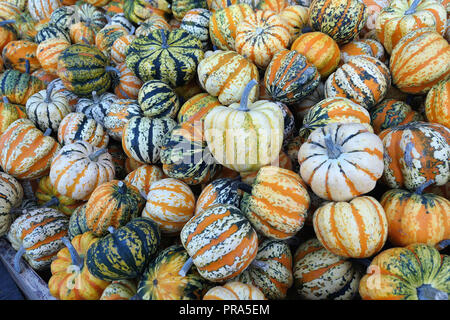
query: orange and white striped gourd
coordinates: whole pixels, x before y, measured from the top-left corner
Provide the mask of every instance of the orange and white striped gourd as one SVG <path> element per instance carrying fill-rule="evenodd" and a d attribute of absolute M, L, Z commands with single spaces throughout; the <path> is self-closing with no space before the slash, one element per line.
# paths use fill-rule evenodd
<path fill-rule="evenodd" d="M 58 58 L 60 53 L 70 46 L 69 42 L 62 38 L 52 38 L 43 41 L 37 46 L 36 53 L 37 58 L 40 64 L 45 71 L 53 75 L 57 76 Z"/>
<path fill-rule="evenodd" d="M 425 104 L 425 111 L 428 121 L 438 123 L 447 127 L 450 128 L 450 79 L 440 82 L 433 86 L 427 94 Z"/>
<path fill-rule="evenodd" d="M 52 12 L 56 9 L 62 6 L 62 4 L 60 0 L 28 0 L 28 4 L 27 5 L 28 11 L 31 15 L 35 21 L 39 21 L 50 18 Z"/>
<path fill-rule="evenodd" d="M 207 291 L 203 297 L 203 300 L 267 300 L 261 290 L 253 285 L 249 284 L 245 284 L 238 281 L 233 281 L 227 283 L 222 286 L 217 286 L 212 288 Z"/>
<path fill-rule="evenodd" d="M 139 190 L 141 195 L 147 196 L 148 192 L 150 191 L 150 187 L 152 183 L 165 178 L 164 173 L 160 167 L 156 165 L 148 165 L 146 164 L 141 166 L 127 174 L 127 175 L 123 180 L 134 186 Z"/>

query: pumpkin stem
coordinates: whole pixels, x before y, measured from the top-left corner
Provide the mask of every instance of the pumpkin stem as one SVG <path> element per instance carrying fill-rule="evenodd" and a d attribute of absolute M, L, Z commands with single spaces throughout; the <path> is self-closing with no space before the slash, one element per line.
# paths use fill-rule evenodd
<path fill-rule="evenodd" d="M 129 35 L 134 35 L 136 29 L 137 28 L 133 25 L 129 33 Z"/>
<path fill-rule="evenodd" d="M 44 102 L 49 103 L 51 102 L 51 94 L 55 86 L 55 82 L 50 82 L 50 83 L 47 87 L 46 92 L 46 96 Z"/>
<path fill-rule="evenodd" d="M 146 201 L 147 199 L 147 194 L 145 194 L 144 190 L 140 190 L 140 194 Z"/>
<path fill-rule="evenodd" d="M 420 300 L 448 300 L 448 294 L 445 292 L 437 289 L 433 287 L 429 284 L 424 284 L 422 285 L 416 289 L 418 298 Z"/>
<path fill-rule="evenodd" d="M 123 181 L 119 181 L 118 184 L 118 192 L 123 195 L 124 194 L 126 193 L 126 185 Z"/>
<path fill-rule="evenodd" d="M 217 46 L 213 45 L 212 47 L 213 51 L 217 51 L 217 49 L 218 51 Z"/>
<path fill-rule="evenodd" d="M 60 202 L 58 198 L 56 196 L 52 196 L 52 198 L 41 206 L 46 207 L 58 206 Z"/>
<path fill-rule="evenodd" d="M 251 262 L 251 265 L 263 270 L 263 271 L 267 271 L 269 267 L 269 266 L 266 262 L 258 260 L 257 261 L 256 259 Z"/>
<path fill-rule="evenodd" d="M 119 76 L 120 76 L 120 72 L 117 68 L 110 66 L 106 66 L 105 69 L 108 72 L 113 72 L 117 74 Z"/>
<path fill-rule="evenodd" d="M 66 237 L 62 237 L 61 239 L 64 244 L 68 249 L 70 253 L 73 266 L 74 265 L 75 265 L 81 270 L 83 266 L 84 262 L 82 258 L 81 258 L 72 244 Z"/>
<path fill-rule="evenodd" d="M 233 185 L 236 190 L 239 189 L 247 193 L 251 194 L 252 192 L 252 186 L 249 185 L 239 180 L 237 180 L 232 182 Z"/>
<path fill-rule="evenodd" d="M 332 141 L 331 135 L 327 134 L 324 139 L 328 154 L 328 157 L 331 159 L 336 159 L 342 154 L 342 150 L 340 146 Z"/>
<path fill-rule="evenodd" d="M 5 25 L 8 24 L 12 24 L 16 23 L 16 20 L 5 20 L 0 22 L 0 27 Z"/>
<path fill-rule="evenodd" d="M 431 185 L 435 182 L 433 179 L 431 179 L 427 181 L 417 188 L 414 193 L 420 195 L 423 193 L 424 189 L 425 189 Z"/>
<path fill-rule="evenodd" d="M 98 103 L 98 101 L 99 99 L 96 91 L 93 91 L 92 94 L 93 99 L 94 103 Z"/>
<path fill-rule="evenodd" d="M 302 35 L 304 33 L 306 33 L 313 31 L 311 30 L 313 29 L 309 26 L 307 26 L 305 27 L 301 30 Z"/>
<path fill-rule="evenodd" d="M 22 271 L 20 263 L 20 261 L 25 252 L 25 247 L 22 245 L 17 252 L 14 258 L 14 269 L 17 273 L 21 273 Z"/>
<path fill-rule="evenodd" d="M 99 156 L 108 151 L 107 150 L 106 148 L 101 148 L 94 152 L 89 155 L 89 159 L 92 161 L 97 161 Z"/>
<path fill-rule="evenodd" d="M 2 99 L 4 104 L 9 104 L 10 103 L 7 97 L 5 96 L 3 96 Z"/>
<path fill-rule="evenodd" d="M 52 129 L 51 128 L 47 128 L 44 133 L 44 136 L 50 136 L 51 132 L 52 134 Z"/>
<path fill-rule="evenodd" d="M 182 268 L 179 272 L 178 274 L 183 277 L 185 277 L 187 273 L 190 269 L 193 263 L 193 260 L 190 256 L 189 258 L 185 263 Z"/>
<path fill-rule="evenodd" d="M 25 62 L 25 72 L 28 74 L 30 74 L 30 63 L 28 59 L 26 59 Z"/>
<path fill-rule="evenodd" d="M 116 231 L 116 230 L 113 226 L 109 226 L 107 229 L 110 234 L 114 234 Z"/>
<path fill-rule="evenodd" d="M 162 42 L 162 48 L 165 49 L 169 48 L 168 44 L 167 43 L 167 39 L 165 33 L 163 29 L 160 29 L 160 31 Z"/>
<path fill-rule="evenodd" d="M 239 108 L 236 110 L 248 112 L 249 111 L 248 106 L 248 100 L 250 93 L 254 86 L 258 84 L 258 82 L 254 79 L 252 79 L 246 86 L 244 89 L 241 99 Z"/>
<path fill-rule="evenodd" d="M 443 250 L 444 249 L 448 246 L 450 245 L 450 239 L 447 239 L 443 240 L 436 244 L 435 248 L 439 251 Z"/>
<path fill-rule="evenodd" d="M 413 142 L 408 142 L 405 148 L 404 158 L 405 164 L 409 167 L 411 167 L 413 165 L 411 153 L 412 149 L 414 145 Z"/>
<path fill-rule="evenodd" d="M 414 0 L 414 1 L 408 10 L 406 10 L 404 14 L 407 15 L 414 14 L 416 11 L 416 9 L 418 5 L 421 1 L 422 0 Z"/>

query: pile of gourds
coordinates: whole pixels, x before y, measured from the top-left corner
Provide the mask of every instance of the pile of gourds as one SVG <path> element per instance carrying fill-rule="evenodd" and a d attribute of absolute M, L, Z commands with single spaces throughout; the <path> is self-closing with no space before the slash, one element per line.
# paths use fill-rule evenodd
<path fill-rule="evenodd" d="M 141 299 L 145 300 L 204 299 L 447 299 L 450 292 L 450 257 L 442 252 L 450 238 L 450 44 L 450 2 L 443 0 L 212 0 L 0 0 L 0 232 L 17 251 L 14 268 L 20 273 L 24 262 L 37 270 L 50 270 L 49 291 L 57 299 Z"/>

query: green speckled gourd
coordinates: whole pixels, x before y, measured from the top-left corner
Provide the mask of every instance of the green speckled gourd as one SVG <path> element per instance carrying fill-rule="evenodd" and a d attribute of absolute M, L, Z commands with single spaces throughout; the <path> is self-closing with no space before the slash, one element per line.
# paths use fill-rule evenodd
<path fill-rule="evenodd" d="M 138 95 L 138 102 L 145 116 L 150 117 L 166 117 L 175 118 L 180 107 L 180 101 L 177 95 L 169 85 L 159 80 L 151 80 L 144 83 L 140 89 Z"/>
<path fill-rule="evenodd" d="M 45 89 L 45 85 L 43 81 L 27 73 L 23 73 L 17 70 L 7 69 L 0 77 L 0 96 L 5 96 L 10 103 L 25 105 L 29 97 L 38 92 Z"/>
<path fill-rule="evenodd" d="M 86 97 L 91 95 L 94 90 L 99 95 L 104 93 L 110 88 L 112 81 L 111 76 L 107 70 L 108 59 L 99 49 L 93 46 L 85 44 L 74 44 L 63 51 L 58 58 L 58 67 L 57 74 L 67 89 L 80 96 Z"/>
<path fill-rule="evenodd" d="M 125 279 L 132 279 L 140 276 L 157 251 L 160 241 L 160 231 L 158 226 L 153 220 L 143 217 L 139 217 L 133 219 L 124 226 L 114 230 L 90 247 L 86 255 L 86 263 L 89 271 L 98 278 L 107 281 L 111 281 Z"/>
<path fill-rule="evenodd" d="M 204 9 L 208 9 L 207 1 L 205 0 L 172 0 L 172 11 L 174 18 L 178 20 L 178 21 L 182 21 L 186 13 L 190 10 L 199 8 Z"/>
<path fill-rule="evenodd" d="M 34 39 L 34 42 L 38 44 L 46 40 L 56 38 L 60 38 L 65 40 L 70 43 L 71 42 L 70 38 L 69 33 L 64 30 L 61 29 L 54 25 L 49 25 L 42 28 L 42 29 L 38 31 Z"/>
<path fill-rule="evenodd" d="M 76 236 L 84 233 L 88 231 L 89 231 L 89 229 L 87 225 L 85 211 L 86 207 L 86 203 L 82 205 L 75 209 L 70 217 L 68 231 L 68 236 L 71 241 L 75 236 Z"/>
<path fill-rule="evenodd" d="M 210 282 L 200 276 L 195 266 L 191 267 L 184 277 L 178 274 L 189 258 L 187 251 L 181 245 L 173 245 L 161 251 L 155 260 L 150 263 L 140 280 L 137 293 L 141 299 L 146 300 L 200 300 L 210 285 Z"/>
<path fill-rule="evenodd" d="M 56 9 L 51 13 L 50 20 L 50 24 L 54 25 L 55 26 L 61 30 L 68 32 L 71 25 L 72 24 L 77 22 L 76 19 L 76 7 L 74 6 L 63 6 Z"/>
<path fill-rule="evenodd" d="M 197 39 L 185 30 L 181 29 L 176 29 L 169 31 L 160 29 L 152 32 L 147 36 L 140 36 L 133 40 L 126 50 L 126 65 L 131 70 L 144 82 L 151 80 L 160 80 L 174 87 L 185 85 L 196 75 L 197 65 L 203 58 L 204 54 L 201 41 Z"/>

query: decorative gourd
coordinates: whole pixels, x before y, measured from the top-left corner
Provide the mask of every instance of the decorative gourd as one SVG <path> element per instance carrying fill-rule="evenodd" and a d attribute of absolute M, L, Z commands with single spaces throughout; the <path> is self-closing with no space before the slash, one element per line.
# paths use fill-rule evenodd
<path fill-rule="evenodd" d="M 88 249 L 86 259 L 88 270 L 95 276 L 103 280 L 110 281 L 128 279 L 133 279 L 142 275 L 146 267 L 156 253 L 160 242 L 160 232 L 156 223 L 150 219 L 142 217 L 138 217 L 133 219 L 124 226 L 116 230 L 110 229 L 111 233 L 103 237 Z"/>
<path fill-rule="evenodd" d="M 193 267 L 184 275 L 179 274 L 185 264 L 188 260 L 189 256 L 185 249 L 179 245 L 173 245 L 160 252 L 156 258 L 152 261 L 146 269 L 139 282 L 137 294 L 143 300 L 200 300 L 209 284 L 207 280 L 200 276 L 197 270 Z"/>
<path fill-rule="evenodd" d="M 130 172 L 124 179 L 124 181 L 138 189 L 141 195 L 147 196 L 150 190 L 150 187 L 152 183 L 165 178 L 165 176 L 161 168 L 155 165 L 143 165 Z"/>
<path fill-rule="evenodd" d="M 135 76 L 133 72 L 129 69 L 127 67 L 125 63 L 121 63 L 116 66 L 117 72 L 115 77 L 113 83 L 114 92 L 117 98 L 122 99 L 130 99 L 137 100 L 139 91 L 143 83 L 139 78 Z"/>
<path fill-rule="evenodd" d="M 11 20 L 19 17 L 22 13 L 19 7 L 18 8 L 15 4 L 4 1 L 0 1 L 0 18 L 1 18 L 5 20 Z"/>
<path fill-rule="evenodd" d="M 379 135 L 383 142 L 384 148 L 384 166 L 383 181 L 391 188 L 405 188 L 413 191 L 429 180 L 433 180 L 437 186 L 446 184 L 450 176 L 450 165 L 448 160 L 450 157 L 450 130 L 442 125 L 418 121 L 409 123 L 382 131 Z"/>
<path fill-rule="evenodd" d="M 162 81 L 158 80 L 151 80 L 144 83 L 139 90 L 137 99 L 145 117 L 166 117 L 175 118 L 176 115 L 180 107 L 180 102 L 178 97 L 171 87 Z"/>
<path fill-rule="evenodd" d="M 292 171 L 272 166 L 265 166 L 260 169 L 252 186 L 251 191 L 244 194 L 240 205 L 243 214 L 257 231 L 266 237 L 274 239 L 287 239 L 293 236 L 303 227 L 310 200 L 307 190 L 299 175 Z"/>
<path fill-rule="evenodd" d="M 363 196 L 352 199 L 350 202 L 330 202 L 323 205 L 316 210 L 313 217 L 313 227 L 318 239 L 326 249 L 335 254 L 343 257 L 360 258 L 367 258 L 377 253 L 381 250 L 387 239 L 388 231 L 388 222 L 383 208 L 379 202 L 374 198 L 369 196 Z"/>
<path fill-rule="evenodd" d="M 34 41 L 38 44 L 39 44 L 47 40 L 53 39 L 57 39 L 64 40 L 70 43 L 70 34 L 65 31 L 64 31 L 53 25 L 50 25 L 50 24 L 43 27 L 39 30 L 34 38 Z"/>
<path fill-rule="evenodd" d="M 19 36 L 17 31 L 15 27 L 16 20 L 2 20 L 4 21 L 0 21 L 0 52 L 2 52 L 4 47 L 10 42 L 13 41 L 17 40 Z"/>
<path fill-rule="evenodd" d="M 122 139 L 122 147 L 127 156 L 142 163 L 151 164 L 157 162 L 160 158 L 160 153 L 164 136 L 171 131 L 176 126 L 176 122 L 170 118 L 152 118 L 135 116 L 128 121 L 123 128 Z"/>
<path fill-rule="evenodd" d="M 203 127 L 201 123 L 186 122 L 176 126 L 164 137 L 161 148 L 160 159 L 163 171 L 167 176 L 181 180 L 190 185 L 196 185 L 209 182 L 216 172 L 218 168 L 218 164 L 212 156 L 208 148 L 203 132 Z"/>
<path fill-rule="evenodd" d="M 60 124 L 64 117 L 72 111 L 69 105 L 68 100 L 65 95 L 59 92 L 54 92 L 54 83 L 48 85 L 46 90 L 42 90 L 30 97 L 26 103 L 26 111 L 28 118 L 35 124 L 37 128 L 43 131 L 47 130 L 48 128 L 52 129 L 52 132 L 57 132 Z"/>
<path fill-rule="evenodd" d="M 389 190 L 383 194 L 380 202 L 386 213 L 389 229 L 388 239 L 393 245 L 403 247 L 415 243 L 422 243 L 433 246 L 443 240 L 450 238 L 450 225 L 447 223 L 450 219 L 450 201 L 440 196 L 430 193 L 422 194 L 424 188 L 431 183 L 427 183 L 420 187 L 414 192 L 398 189 Z"/>
<path fill-rule="evenodd" d="M 374 56 L 372 49 L 370 45 L 362 41 L 353 40 L 353 41 L 348 43 L 344 45 L 340 48 L 341 54 L 341 64 L 346 63 L 353 57 L 361 55 Z"/>
<path fill-rule="evenodd" d="M 232 205 L 236 207 L 240 206 L 241 195 L 238 189 L 235 185 L 238 181 L 233 179 L 227 178 L 220 178 L 214 180 L 207 185 L 202 191 L 198 197 L 195 206 L 195 210 L 194 215 L 198 215 L 199 213 L 211 206 L 217 204 L 225 204 Z"/>
<path fill-rule="evenodd" d="M 182 21 L 184 17 L 187 13 L 188 12 L 193 9 L 208 9 L 207 0 L 174 0 L 172 1 L 172 5 L 171 7 L 174 18 L 178 20 L 178 21 Z"/>
<path fill-rule="evenodd" d="M 64 195 L 76 200 L 88 200 L 90 195 L 97 186 L 114 178 L 115 171 L 111 156 L 105 149 L 99 149 L 84 141 L 75 141 L 74 143 L 65 145 L 56 155 L 51 163 L 50 175 L 50 180 L 52 184 L 60 194 Z"/>
<path fill-rule="evenodd" d="M 99 124 L 93 119 L 88 118 L 85 114 L 78 112 L 71 112 L 64 117 L 59 126 L 58 131 L 58 141 L 63 145 L 67 145 L 79 141 L 84 141 L 95 147 L 103 148 L 107 146 L 109 141 L 109 137 L 103 126 Z"/>
<path fill-rule="evenodd" d="M 151 32 L 155 30 L 162 29 L 170 31 L 171 28 L 169 24 L 165 18 L 161 16 L 156 14 L 152 14 L 150 17 L 143 22 L 138 24 L 140 25 L 135 29 L 135 36 L 148 36 Z"/>
<path fill-rule="evenodd" d="M 57 79 L 57 76 L 49 73 L 44 70 L 45 69 L 40 68 L 32 73 L 31 75 L 39 79 L 44 82 L 45 85 L 47 86 L 56 79 Z"/>
<path fill-rule="evenodd" d="M 202 122 L 210 110 L 216 107 L 221 105 L 219 101 L 216 97 L 212 96 L 207 93 L 199 93 L 192 97 L 182 105 L 177 115 L 177 120 L 180 125 L 184 122 L 191 122 L 193 123 L 201 121 Z"/>
<path fill-rule="evenodd" d="M 256 65 L 247 59 L 233 51 L 217 51 L 204 59 L 199 63 L 197 71 L 200 84 L 209 94 L 218 98 L 219 102 L 223 105 L 229 105 L 233 103 L 239 102 L 244 91 L 246 84 L 252 80 L 259 82 L 259 74 Z M 255 86 L 251 91 L 248 97 L 250 102 L 254 102 L 259 97 L 259 87 Z"/>
<path fill-rule="evenodd" d="M 146 217 L 151 219 L 158 224 L 161 233 L 166 234 L 175 234 L 179 232 L 190 218 L 193 216 L 195 207 L 195 197 L 190 188 L 187 184 L 179 180 L 172 178 L 165 178 L 154 182 L 150 185 L 148 194 L 146 196 L 147 201 L 144 209 L 142 212 L 142 217 Z"/>
<path fill-rule="evenodd" d="M 126 58 L 126 52 L 127 48 L 136 37 L 136 35 L 130 34 L 127 34 L 120 36 L 114 40 L 115 41 L 111 44 L 110 53 L 111 59 L 116 65 L 119 64 L 124 63 Z"/>
<path fill-rule="evenodd" d="M 86 221 L 85 211 L 86 207 L 86 202 L 83 203 L 83 204 L 76 208 L 70 216 L 69 222 L 68 233 L 68 237 L 71 241 L 75 236 L 80 235 L 90 230 L 87 226 Z"/>
<path fill-rule="evenodd" d="M 44 19 L 49 18 L 54 10 L 62 6 L 61 1 L 57 0 L 47 0 L 43 1 L 39 0 L 28 0 L 27 5 L 28 11 L 32 16 L 35 21 L 39 21 Z"/>
<path fill-rule="evenodd" d="M 70 42 L 66 41 L 65 39 L 59 38 L 53 38 L 44 41 L 40 43 L 37 47 L 36 51 L 36 55 L 39 62 L 43 69 L 51 74 L 56 76 L 58 67 L 58 58 L 61 53 L 70 46 Z"/>
<path fill-rule="evenodd" d="M 87 251 L 91 245 L 99 240 L 93 233 L 88 231 L 88 232 L 76 236 L 70 241 L 65 237 L 63 241 L 66 247 L 61 249 L 57 254 L 56 258 L 51 264 L 51 276 L 48 283 L 50 293 L 59 300 L 98 300 L 101 296 L 105 288 L 109 285 L 109 281 L 104 281 L 97 278 L 90 273 L 86 265 L 85 256 Z"/>
<path fill-rule="evenodd" d="M 280 151 L 278 158 L 273 161 L 268 165 L 266 166 L 272 166 L 285 169 L 287 170 L 294 171 L 292 161 L 288 155 L 284 152 Z M 260 170 L 257 171 L 241 173 L 240 174 L 241 180 L 245 183 L 250 185 L 253 184 L 259 171 Z M 297 164 L 297 159 L 298 149 L 295 155 L 295 161 Z"/>
<path fill-rule="evenodd" d="M 107 92 L 103 94 L 98 95 L 96 91 L 92 91 L 92 99 L 88 98 L 82 98 L 78 100 L 76 107 L 76 112 L 80 112 L 84 114 L 89 118 L 94 119 L 99 124 L 103 125 L 103 120 L 108 110 L 110 105 L 115 102 L 118 98 L 117 96 L 111 93 Z"/>
<path fill-rule="evenodd" d="M 318 86 L 311 94 L 295 104 L 291 105 L 291 109 L 294 115 L 297 124 L 300 126 L 305 116 L 310 108 L 321 101 L 325 99 L 324 94 L 324 87 L 323 82 L 320 82 Z"/>
<path fill-rule="evenodd" d="M 210 46 L 211 43 L 209 33 L 209 22 L 212 15 L 212 12 L 204 8 L 195 8 L 186 12 L 181 22 L 180 28 L 185 30 L 194 36 L 202 42 L 202 46 L 203 50 L 207 50 Z"/>
<path fill-rule="evenodd" d="M 377 37 L 383 45 L 388 53 L 391 54 L 394 48 L 401 38 L 411 31 L 425 27 L 430 27 L 436 30 L 439 34 L 443 35 L 444 33 L 447 20 L 447 13 L 444 6 L 437 1 L 423 0 L 396 0 L 390 2 L 388 6 L 382 9 L 376 20 L 375 28 Z"/>
<path fill-rule="evenodd" d="M 123 1 L 123 12 L 126 18 L 131 22 L 135 24 L 140 24 L 138 23 L 143 22 L 151 16 L 154 12 L 154 11 L 148 1 L 142 0 L 133 0 L 129 1 Z"/>
<path fill-rule="evenodd" d="M 58 27 L 58 28 L 67 32 L 69 29 L 72 23 L 73 23 L 77 20 L 76 11 L 76 7 L 68 5 L 64 5 L 54 10 L 53 11 L 50 16 L 50 20 L 49 23 Z"/>
<path fill-rule="evenodd" d="M 126 64 L 141 80 L 145 82 L 153 79 L 162 81 L 174 87 L 185 84 L 191 80 L 195 75 L 198 63 L 203 59 L 203 54 L 201 42 L 185 30 L 181 29 L 177 29 L 170 31 L 160 29 L 152 32 L 147 37 L 137 37 L 128 47 L 126 54 Z"/>
<path fill-rule="evenodd" d="M 120 24 L 113 24 L 111 25 L 107 25 L 97 32 L 95 38 L 95 46 L 109 58 L 111 55 L 111 49 L 115 41 L 120 38 L 128 35 L 128 31 Z"/>
<path fill-rule="evenodd" d="M 266 298 L 274 300 L 286 298 L 288 289 L 293 285 L 292 262 L 292 255 L 288 245 L 283 241 L 267 239 L 263 241 L 259 244 L 258 253 L 253 261 L 246 270 L 233 280 L 235 280 L 245 284 L 249 284 L 253 285 L 261 290 Z"/>
<path fill-rule="evenodd" d="M 84 3 L 77 5 L 76 10 L 77 8 L 77 12 L 79 15 L 79 20 L 83 22 L 88 22 L 92 24 L 94 26 L 99 29 L 103 28 L 106 25 L 107 21 L 106 17 L 104 13 L 101 9 L 94 6 L 88 3 Z"/>
<path fill-rule="evenodd" d="M 447 300 L 450 293 L 448 282 L 448 271 L 450 267 L 450 261 L 448 255 L 442 255 L 434 247 L 421 244 L 412 244 L 402 248 L 393 248 L 385 250 L 374 258 L 366 273 L 362 278 L 359 287 L 359 293 L 363 300 Z"/>
<path fill-rule="evenodd" d="M 431 28 L 421 28 L 410 32 L 403 37 L 393 49 L 390 59 L 390 67 L 393 83 L 399 89 L 404 92 L 414 94 L 422 94 L 428 92 L 436 83 L 449 78 L 450 72 L 450 45 L 441 35 Z"/>
<path fill-rule="evenodd" d="M 260 11 L 266 11 L 264 10 L 272 11 L 278 14 L 282 12 L 289 4 L 289 1 L 283 0 L 260 0 L 256 6 L 255 10 Z"/>
<path fill-rule="evenodd" d="M 289 28 L 289 32 L 291 36 L 291 41 L 292 41 L 302 34 L 302 30 L 308 23 L 309 14 L 309 10 L 307 7 L 300 5 L 290 5 L 281 10 L 279 14 L 282 19 L 286 22 Z M 288 1 L 284 1 L 285 3 Z"/>
<path fill-rule="evenodd" d="M 421 114 L 413 110 L 409 105 L 402 101 L 394 99 L 385 99 L 374 108 L 370 112 L 372 121 L 372 125 L 375 133 L 378 134 L 385 129 L 392 128 L 412 122 L 416 121 L 420 121 L 424 120 Z"/>
<path fill-rule="evenodd" d="M 71 25 L 69 31 L 69 36 L 73 44 L 81 43 L 82 44 L 95 45 L 95 40 L 96 32 L 98 32 L 98 29 L 93 26 L 88 22 L 79 22 Z"/>
<path fill-rule="evenodd" d="M 325 33 L 334 39 L 339 45 L 347 43 L 353 40 L 360 32 L 366 23 L 368 16 L 367 8 L 362 2 L 355 0 L 312 0 L 309 9 L 309 24 L 314 31 L 319 31 Z"/>
<path fill-rule="evenodd" d="M 110 283 L 104 290 L 99 300 L 129 300 L 136 295 L 137 291 L 137 286 L 134 280 L 117 280 Z"/>
<path fill-rule="evenodd" d="M 216 11 L 211 15 L 209 23 L 209 33 L 212 44 L 219 49 L 224 50 L 236 50 L 235 42 L 238 26 L 245 18 L 254 13 L 251 7 L 247 4 L 241 4 L 234 4 Z"/>
<path fill-rule="evenodd" d="M 373 56 L 381 61 L 387 65 L 388 63 L 388 58 L 385 50 L 383 46 L 378 40 L 374 39 L 361 39 L 360 41 L 366 44 L 371 48 L 372 56 Z"/>
<path fill-rule="evenodd" d="M 359 282 L 362 276 L 360 272 L 347 258 L 336 255 L 326 249 L 317 238 L 313 238 L 301 244 L 296 250 L 294 257 L 294 264 L 293 271 L 295 288 L 301 298 L 309 300 L 350 300 L 357 294 Z"/>
<path fill-rule="evenodd" d="M 10 102 L 16 104 L 25 105 L 29 97 L 41 90 L 45 89 L 45 85 L 44 82 L 28 73 L 21 73 L 20 71 L 8 69 L 0 75 L 0 96 L 6 96 Z"/>
<path fill-rule="evenodd" d="M 113 139 L 117 141 L 122 141 L 122 137 L 123 129 L 126 123 L 132 118 L 137 116 L 140 117 L 144 117 L 143 112 L 136 100 L 126 99 L 118 99 L 111 104 L 107 109 L 107 113 L 103 120 L 104 126 L 109 136 Z"/>
<path fill-rule="evenodd" d="M 300 166 L 300 174 L 302 178 L 311 188 L 314 193 L 323 199 L 335 201 L 346 201 L 372 190 L 383 173 L 383 144 L 380 138 L 368 130 L 363 124 L 353 123 L 342 124 L 338 123 L 331 123 L 312 132 L 305 143 L 301 145 L 298 155 L 298 159 Z"/>
<path fill-rule="evenodd" d="M 216 160 L 221 164 L 229 168 L 240 172 L 255 171 L 277 158 L 281 149 L 284 129 L 282 112 L 278 105 L 272 102 L 263 100 L 258 101 L 252 104 L 248 104 L 248 98 L 250 93 L 257 82 L 253 79 L 246 87 L 242 96 L 240 103 L 233 103 L 229 107 L 221 106 L 215 108 L 209 112 L 204 121 L 205 127 L 205 136 L 209 149 Z"/>
<path fill-rule="evenodd" d="M 63 83 L 61 79 L 55 76 L 55 79 L 50 82 L 56 83 L 55 84 L 55 91 L 63 93 L 68 99 L 69 103 L 69 106 L 73 109 L 75 109 L 75 107 L 79 100 L 79 97 L 71 91 L 67 90 Z"/>
<path fill-rule="evenodd" d="M 6 97 L 3 97 L 3 99 L 0 103 L 0 135 L 7 130 L 10 124 L 17 120 L 21 118 L 27 118 L 26 110 L 22 105 L 14 104 L 10 103 Z"/>
<path fill-rule="evenodd" d="M 369 132 L 373 132 L 371 125 L 371 120 L 369 112 L 363 107 L 346 98 L 338 97 L 324 99 L 308 110 L 303 120 L 303 125 L 300 130 L 299 134 L 305 141 L 312 131 L 325 126 L 330 123 L 360 123 L 364 125 Z"/>
<path fill-rule="evenodd" d="M 320 81 L 320 76 L 315 66 L 307 61 L 306 57 L 294 50 L 282 50 L 274 55 L 267 67 L 264 78 L 266 91 L 274 100 L 289 104 L 294 103 L 311 94 L 316 88 Z"/>
<path fill-rule="evenodd" d="M 2 55 L 4 66 L 8 69 L 12 69 L 17 70 L 21 72 L 26 72 L 26 60 L 29 64 L 29 73 L 33 72 L 41 67 L 40 63 L 36 56 L 36 52 L 38 45 L 33 42 L 25 40 L 17 40 L 9 42 L 5 45 L 2 51 Z"/>
<path fill-rule="evenodd" d="M 111 17 L 111 19 L 108 19 L 107 17 L 108 22 L 107 25 L 119 25 L 123 27 L 128 33 L 133 34 L 135 29 L 133 23 L 128 20 L 123 13 L 118 13 Z"/>
<path fill-rule="evenodd" d="M 10 237 L 15 237 L 18 241 L 19 247 L 14 260 L 14 267 L 16 272 L 21 272 L 20 260 L 22 256 L 24 257 L 33 269 L 42 270 L 50 266 L 53 260 L 55 260 L 58 252 L 64 245 L 62 240 L 67 234 L 69 219 L 63 213 L 51 208 L 38 208 L 25 213 L 15 220 L 11 226 L 10 232 L 15 233 Z"/>
<path fill-rule="evenodd" d="M 13 220 L 12 210 L 20 205 L 24 196 L 23 188 L 19 182 L 13 177 L 3 172 L 0 172 L 0 236 L 6 235 Z"/>
<path fill-rule="evenodd" d="M 140 216 L 141 212 L 145 205 L 145 201 L 141 196 L 137 188 L 123 181 L 115 180 L 111 180 L 96 187 L 90 196 L 85 208 L 86 223 L 88 228 L 97 236 L 103 236 L 107 233 L 110 226 L 118 228 L 124 225 L 134 218 Z"/>
<path fill-rule="evenodd" d="M 235 44 L 237 52 L 247 58 L 261 68 L 265 69 L 277 52 L 287 48 L 291 41 L 291 37 L 288 24 L 282 18 L 272 11 L 258 11 L 253 14 L 248 15 L 237 27 L 236 32 Z"/>
<path fill-rule="evenodd" d="M 366 38 L 372 37 L 376 38 L 376 21 L 382 9 L 389 5 L 389 0 L 363 0 L 362 2 L 366 5 L 368 14 L 368 18 L 366 23 L 364 27 L 359 34 L 360 38 Z"/>
<path fill-rule="evenodd" d="M 426 117 L 428 121 L 438 123 L 447 127 L 450 128 L 450 79 L 439 82 L 431 88 L 427 95 L 425 103 L 425 109 Z"/>
<path fill-rule="evenodd" d="M 244 217 L 239 209 L 231 205 L 221 204 L 217 204 L 209 207 L 189 220 L 184 226 L 180 234 L 181 240 L 183 244 L 201 276 L 208 280 L 215 282 L 219 282 L 236 277 L 246 269 L 254 259 L 257 253 L 258 247 L 258 236 L 248 220 Z"/>
<path fill-rule="evenodd" d="M 0 137 L 0 165 L 3 171 L 18 179 L 35 179 L 47 175 L 50 169 L 51 162 L 61 148 L 57 141 L 49 135 L 49 130 L 45 133 L 36 128 L 30 119 L 18 119 L 12 123 L 4 133 Z"/>
<path fill-rule="evenodd" d="M 391 83 L 391 77 L 388 68 L 380 61 L 373 57 L 365 55 L 361 55 L 353 57 L 346 63 L 340 67 L 332 74 L 326 80 L 324 89 L 326 98 L 333 97 L 344 97 L 369 109 L 384 99 Z"/>
<path fill-rule="evenodd" d="M 38 187 L 35 192 L 35 195 L 39 205 L 56 209 L 61 212 L 68 216 L 71 216 L 72 212 L 81 205 L 84 203 L 81 201 L 75 200 L 60 194 L 58 192 L 53 186 L 48 175 L 39 179 Z"/>
<path fill-rule="evenodd" d="M 227 283 L 222 286 L 217 286 L 212 288 L 207 291 L 203 297 L 203 300 L 267 300 L 261 290 L 253 285 L 249 284 L 244 284 L 240 282 L 236 281 L 232 281 Z"/>
<path fill-rule="evenodd" d="M 107 65 L 108 61 L 107 57 L 96 47 L 85 44 L 74 44 L 61 52 L 58 58 L 58 66 L 57 75 L 63 82 L 65 87 L 76 94 L 84 97 L 89 96 L 95 90 L 99 96 L 104 93 L 109 89 L 111 83 L 111 77 L 109 73 Z"/>

